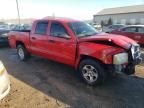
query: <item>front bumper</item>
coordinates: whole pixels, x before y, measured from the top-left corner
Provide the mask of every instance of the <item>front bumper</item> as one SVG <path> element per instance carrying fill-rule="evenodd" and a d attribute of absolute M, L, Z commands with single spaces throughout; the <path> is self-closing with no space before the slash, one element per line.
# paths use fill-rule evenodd
<path fill-rule="evenodd" d="M 9 93 L 10 89 L 10 83 L 7 72 L 4 73 L 4 74 L 0 76 L 0 101 L 2 99 Z"/>
<path fill-rule="evenodd" d="M 127 66 L 123 65 L 115 65 L 114 68 L 114 72 L 120 73 L 124 73 L 128 75 L 134 74 L 135 72 L 135 64 L 128 64 Z"/>
<path fill-rule="evenodd" d="M 134 64 L 130 64 L 128 65 L 108 65 L 107 68 L 109 71 L 107 71 L 111 74 L 116 73 L 124 73 L 128 75 L 134 74 L 135 72 L 135 65 Z"/>
<path fill-rule="evenodd" d="M 113 71 L 118 72 L 122 72 L 128 75 L 134 74 L 135 72 L 135 66 L 141 63 L 142 61 L 140 49 L 140 46 L 137 44 L 133 45 L 132 44 L 131 48 L 129 52 L 129 63 L 126 65 L 114 65 L 114 69 L 116 69 Z"/>
<path fill-rule="evenodd" d="M 116 65 L 112 64 L 114 65 L 108 65 L 108 69 L 110 73 L 124 73 L 128 75 L 134 74 L 135 72 L 135 66 L 142 62 L 142 60 L 143 59 L 139 58 L 135 60 L 134 59 L 131 63 L 127 64 Z"/>

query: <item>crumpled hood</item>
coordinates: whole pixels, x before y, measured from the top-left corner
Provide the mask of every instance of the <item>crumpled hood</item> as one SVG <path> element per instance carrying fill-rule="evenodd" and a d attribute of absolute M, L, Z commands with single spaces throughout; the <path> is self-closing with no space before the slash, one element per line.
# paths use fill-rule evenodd
<path fill-rule="evenodd" d="M 103 33 L 99 34 L 96 34 L 98 35 L 90 36 L 85 38 L 81 38 L 80 37 L 79 42 L 83 42 L 90 41 L 88 42 L 93 41 L 102 41 L 111 42 L 125 49 L 129 49 L 130 48 L 132 44 L 137 44 L 135 41 L 127 37 L 122 36 L 118 35 Z"/>

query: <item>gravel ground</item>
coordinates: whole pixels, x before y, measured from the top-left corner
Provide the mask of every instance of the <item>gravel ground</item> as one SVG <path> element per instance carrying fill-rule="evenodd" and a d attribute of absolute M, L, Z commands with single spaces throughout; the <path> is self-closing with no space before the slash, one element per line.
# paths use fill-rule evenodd
<path fill-rule="evenodd" d="M 92 87 L 85 85 L 79 78 L 75 71 L 71 67 L 58 63 L 41 58 L 37 57 L 33 57 L 25 62 L 20 62 L 17 56 L 15 51 L 8 48 L 0 48 L 0 58 L 5 65 L 10 75 L 11 85 L 11 90 L 9 95 L 0 101 L 0 108 L 70 108 L 68 107 L 77 108 L 144 108 L 144 64 L 138 65 L 136 69 L 137 70 L 136 75 L 138 76 L 130 76 L 120 75 L 114 78 L 107 80 L 102 86 Z"/>

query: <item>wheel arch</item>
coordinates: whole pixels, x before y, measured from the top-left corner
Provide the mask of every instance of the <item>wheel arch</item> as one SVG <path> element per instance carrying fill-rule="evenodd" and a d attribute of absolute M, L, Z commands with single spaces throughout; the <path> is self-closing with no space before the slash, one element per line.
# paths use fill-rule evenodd
<path fill-rule="evenodd" d="M 80 55 L 80 62 L 85 59 L 92 59 L 97 61 L 101 63 L 102 64 L 104 64 L 102 61 L 94 57 L 87 55 L 82 55 L 84 54 Z"/>
<path fill-rule="evenodd" d="M 16 47 L 19 45 L 21 45 L 26 48 L 25 44 L 21 41 L 16 41 Z"/>
<path fill-rule="evenodd" d="M 94 57 L 87 55 L 81 54 L 79 58 L 77 63 L 76 64 L 75 69 L 77 70 L 80 64 L 80 62 L 86 59 L 91 59 L 96 61 L 105 66 L 105 64 L 100 60 Z"/>

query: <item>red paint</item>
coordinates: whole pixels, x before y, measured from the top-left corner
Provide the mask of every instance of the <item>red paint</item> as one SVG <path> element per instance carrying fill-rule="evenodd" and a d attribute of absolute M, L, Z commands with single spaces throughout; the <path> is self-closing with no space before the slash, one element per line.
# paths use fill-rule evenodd
<path fill-rule="evenodd" d="M 74 22 L 77 20 L 57 19 L 45 19 L 41 20 L 36 20 L 33 24 L 32 30 L 31 33 L 27 33 L 21 32 L 11 31 L 9 34 L 9 41 L 10 45 L 12 48 L 16 48 L 16 42 L 22 42 L 30 53 L 53 60 L 66 64 L 70 65 L 76 68 L 77 68 L 80 62 L 82 54 L 87 56 L 92 57 L 100 61 L 105 64 L 113 64 L 113 55 L 119 53 L 123 52 L 129 49 L 130 48 L 130 44 L 135 44 L 136 42 L 128 38 L 124 37 L 119 37 L 114 35 L 104 34 L 100 34 L 93 36 L 85 38 L 78 39 L 73 32 L 69 27 L 67 24 L 67 22 Z M 56 37 L 50 36 L 50 32 L 51 24 L 52 21 L 56 21 L 61 23 L 65 28 L 68 33 L 71 37 L 71 39 L 67 39 Z M 36 24 L 40 21 L 49 21 L 49 25 L 47 29 L 47 35 L 43 35 L 43 36 L 33 33 L 35 32 Z M 106 44 L 101 43 L 97 43 L 97 41 L 110 42 L 114 43 L 116 45 L 115 46 L 111 46 Z M 118 47 L 114 47 L 117 45 Z M 33 39 L 34 37 L 35 39 L 35 40 Z"/>

